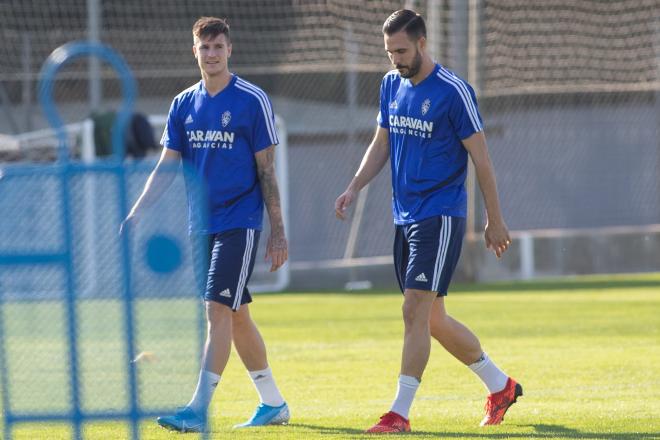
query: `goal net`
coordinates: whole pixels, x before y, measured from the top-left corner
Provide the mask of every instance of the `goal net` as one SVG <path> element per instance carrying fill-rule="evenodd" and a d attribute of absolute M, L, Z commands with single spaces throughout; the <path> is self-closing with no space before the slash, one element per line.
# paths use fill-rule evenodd
<path fill-rule="evenodd" d="M 289 144 L 287 163 L 290 176 L 291 263 L 293 267 L 370 258 L 389 259 L 392 231 L 388 169 L 369 186 L 361 216 L 342 224 L 332 217 L 333 202 L 354 173 L 375 128 L 380 78 L 390 68 L 383 46 L 381 28 L 384 19 L 395 9 L 412 6 L 427 18 L 430 48 L 436 59 L 468 80 L 476 88 L 507 223 L 513 231 L 580 230 L 608 227 L 641 227 L 659 223 L 660 153 L 658 149 L 660 32 L 657 0 L 568 1 L 552 0 L 540 3 L 521 0 L 418 0 L 398 1 L 300 0 L 210 1 L 99 1 L 21 2 L 14 0 L 0 4 L 0 30 L 3 37 L 0 59 L 0 110 L 12 116 L 0 119 L 0 133 L 12 134 L 11 120 L 17 132 L 44 126 L 31 93 L 40 63 L 53 48 L 68 40 L 90 36 L 90 5 L 97 4 L 97 38 L 118 50 L 126 58 L 140 85 L 139 111 L 153 115 L 165 114 L 172 96 L 199 79 L 192 53 L 191 25 L 201 15 L 226 16 L 232 27 L 233 52 L 230 64 L 233 71 L 265 89 L 287 128 Z M 77 122 L 89 113 L 88 64 L 79 63 L 69 68 L 56 88 L 68 121 Z M 101 66 L 103 105 L 111 107 L 119 95 L 118 80 Z M 472 186 L 471 231 L 478 235 L 486 220 L 476 184 Z"/>

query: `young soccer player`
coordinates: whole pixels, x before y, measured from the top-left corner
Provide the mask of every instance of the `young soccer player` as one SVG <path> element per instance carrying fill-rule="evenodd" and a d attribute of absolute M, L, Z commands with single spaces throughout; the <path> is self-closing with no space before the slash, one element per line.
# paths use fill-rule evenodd
<path fill-rule="evenodd" d="M 203 16 L 193 26 L 193 52 L 201 72 L 201 81 L 180 93 L 173 100 L 161 142 L 163 150 L 159 161 L 123 225 L 137 220 L 145 207 L 150 205 L 164 189 L 166 178 L 162 170 L 166 163 L 185 161 L 203 178 L 208 192 L 208 220 L 201 222 L 191 214 L 191 233 L 197 238 L 207 242 L 209 253 L 203 268 L 206 277 L 204 294 L 208 331 L 197 387 L 189 403 L 173 415 L 160 417 L 156 420 L 163 427 L 182 432 L 200 432 L 206 428 L 208 406 L 229 358 L 232 341 L 258 392 L 261 402 L 250 419 L 236 428 L 286 423 L 289 419 L 289 409 L 276 384 L 267 360 L 266 349 L 262 336 L 250 316 L 248 304 L 252 301 L 247 285 L 253 269 L 262 222 L 264 203 L 270 219 L 271 233 L 267 244 L 266 257 L 272 259 L 271 271 L 277 270 L 288 259 L 288 247 L 284 229 L 274 163 L 274 149 L 278 142 L 273 111 L 269 99 L 261 89 L 228 71 L 228 61 L 232 52 L 229 25 L 224 19 Z"/>
<path fill-rule="evenodd" d="M 356 199 L 358 192 L 377 175 L 389 159 L 391 164 L 393 192 L 392 204 L 395 226 L 394 256 L 397 279 L 404 294 L 403 315 L 405 330 L 401 367 L 396 397 L 390 410 L 367 433 L 410 432 L 409 411 L 429 358 L 432 335 L 444 348 L 478 375 L 489 391 L 482 426 L 500 424 L 508 409 L 522 393 L 522 387 L 498 368 L 482 349 L 479 340 L 470 330 L 447 314 L 444 299 L 461 250 L 467 208 L 465 183 L 468 153 L 473 161 L 486 206 L 488 219 L 485 231 L 485 244 L 499 257 L 507 250 L 511 240 L 500 210 L 493 168 L 490 160 L 474 93 L 470 85 L 431 59 L 426 50 L 426 31 L 423 17 L 410 10 L 400 10 L 393 13 L 383 24 L 385 49 L 395 69 L 386 74 L 381 85 L 377 132 L 365 154 L 358 171 L 346 190 L 335 202 L 336 217 L 344 220 L 346 208 Z"/>

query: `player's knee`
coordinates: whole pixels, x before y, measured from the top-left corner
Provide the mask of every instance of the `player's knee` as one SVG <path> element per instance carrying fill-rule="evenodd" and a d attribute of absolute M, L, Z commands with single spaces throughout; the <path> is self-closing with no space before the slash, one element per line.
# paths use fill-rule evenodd
<path fill-rule="evenodd" d="M 206 309 L 207 321 L 211 329 L 221 326 L 226 322 L 231 319 L 232 310 L 227 306 L 223 304 L 217 303 L 213 301 L 206 301 Z"/>
<path fill-rule="evenodd" d="M 446 313 L 443 308 L 442 310 L 433 310 L 430 320 L 430 325 L 432 335 L 440 334 L 446 329 L 449 324 L 450 318 Z"/>
<path fill-rule="evenodd" d="M 232 326 L 236 329 L 244 329 L 252 326 L 253 324 L 249 310 L 248 305 L 244 304 L 234 313 L 232 315 Z"/>
<path fill-rule="evenodd" d="M 413 327 L 420 324 L 420 323 L 424 322 L 424 318 L 420 312 L 419 308 L 417 304 L 409 301 L 404 301 L 402 308 L 402 315 L 405 327 L 408 328 Z"/>
<path fill-rule="evenodd" d="M 435 322 L 442 323 L 448 320 L 449 316 L 446 310 L 444 305 L 444 301 L 443 297 L 437 297 L 432 306 L 430 321 Z"/>
<path fill-rule="evenodd" d="M 402 306 L 402 315 L 405 326 L 408 327 L 412 322 L 414 313 L 411 307 L 404 302 Z"/>
<path fill-rule="evenodd" d="M 248 327 L 251 323 L 251 319 L 249 315 L 247 314 L 236 312 L 232 317 L 232 325 L 234 329 L 239 329 Z"/>

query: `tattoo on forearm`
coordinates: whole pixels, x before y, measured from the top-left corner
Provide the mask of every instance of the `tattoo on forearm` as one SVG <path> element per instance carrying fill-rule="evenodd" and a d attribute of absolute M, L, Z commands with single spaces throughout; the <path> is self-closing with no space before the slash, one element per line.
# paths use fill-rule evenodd
<path fill-rule="evenodd" d="M 263 161 L 258 162 L 258 173 L 264 202 L 268 212 L 271 224 L 271 229 L 272 233 L 284 232 L 279 192 L 275 171 L 274 162 L 274 152 L 271 150 L 263 153 L 266 155 Z"/>

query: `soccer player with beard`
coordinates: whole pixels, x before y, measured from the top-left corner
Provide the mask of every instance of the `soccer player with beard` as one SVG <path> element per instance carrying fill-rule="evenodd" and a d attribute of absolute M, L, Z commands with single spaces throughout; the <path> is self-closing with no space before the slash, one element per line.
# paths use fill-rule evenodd
<path fill-rule="evenodd" d="M 191 166 L 206 184 L 208 196 L 208 218 L 198 219 L 193 204 L 198 197 L 191 193 L 193 185 L 186 185 L 191 206 L 190 231 L 194 241 L 202 241 L 205 255 L 196 263 L 198 272 L 202 272 L 208 331 L 197 387 L 189 403 L 173 415 L 158 417 L 158 423 L 163 427 L 182 432 L 200 432 L 206 428 L 208 406 L 229 358 L 232 341 L 256 388 L 261 401 L 254 414 L 248 421 L 235 427 L 245 427 L 287 423 L 289 419 L 289 409 L 276 385 L 267 361 L 266 348 L 262 337 L 250 315 L 249 304 L 252 300 L 247 285 L 254 266 L 265 203 L 269 215 L 271 230 L 265 255 L 272 260 L 271 272 L 277 270 L 288 259 L 288 247 L 284 229 L 274 163 L 274 149 L 278 141 L 273 110 L 269 99 L 261 89 L 230 72 L 227 65 L 232 52 L 228 22 L 220 18 L 202 17 L 193 26 L 193 52 L 201 72 L 201 81 L 180 93 L 173 100 L 161 142 L 164 150 L 141 195 L 123 223 L 122 228 L 137 221 L 146 207 L 152 204 L 172 180 L 163 170 L 165 164 L 178 163 L 182 160 Z"/>
<path fill-rule="evenodd" d="M 455 357 L 477 374 L 489 391 L 482 426 L 500 424 L 506 411 L 522 393 L 522 386 L 498 368 L 482 349 L 479 340 L 468 328 L 447 314 L 444 300 L 461 251 L 467 207 L 465 184 L 468 154 L 473 161 L 487 212 L 485 243 L 499 258 L 512 242 L 501 213 L 493 168 L 490 159 L 474 92 L 470 85 L 442 66 L 434 62 L 426 52 L 426 30 L 423 18 L 410 9 L 393 12 L 383 25 L 385 49 L 395 69 L 387 73 L 382 81 L 377 131 L 361 162 L 359 169 L 346 190 L 335 202 L 335 214 L 344 220 L 347 207 L 356 199 L 359 191 L 371 181 L 390 159 L 393 191 L 392 203 L 395 227 L 394 258 L 397 279 L 404 296 L 402 311 L 405 329 L 401 366 L 396 397 L 390 410 L 367 433 L 410 432 L 409 411 L 429 358 L 431 336 Z"/>

